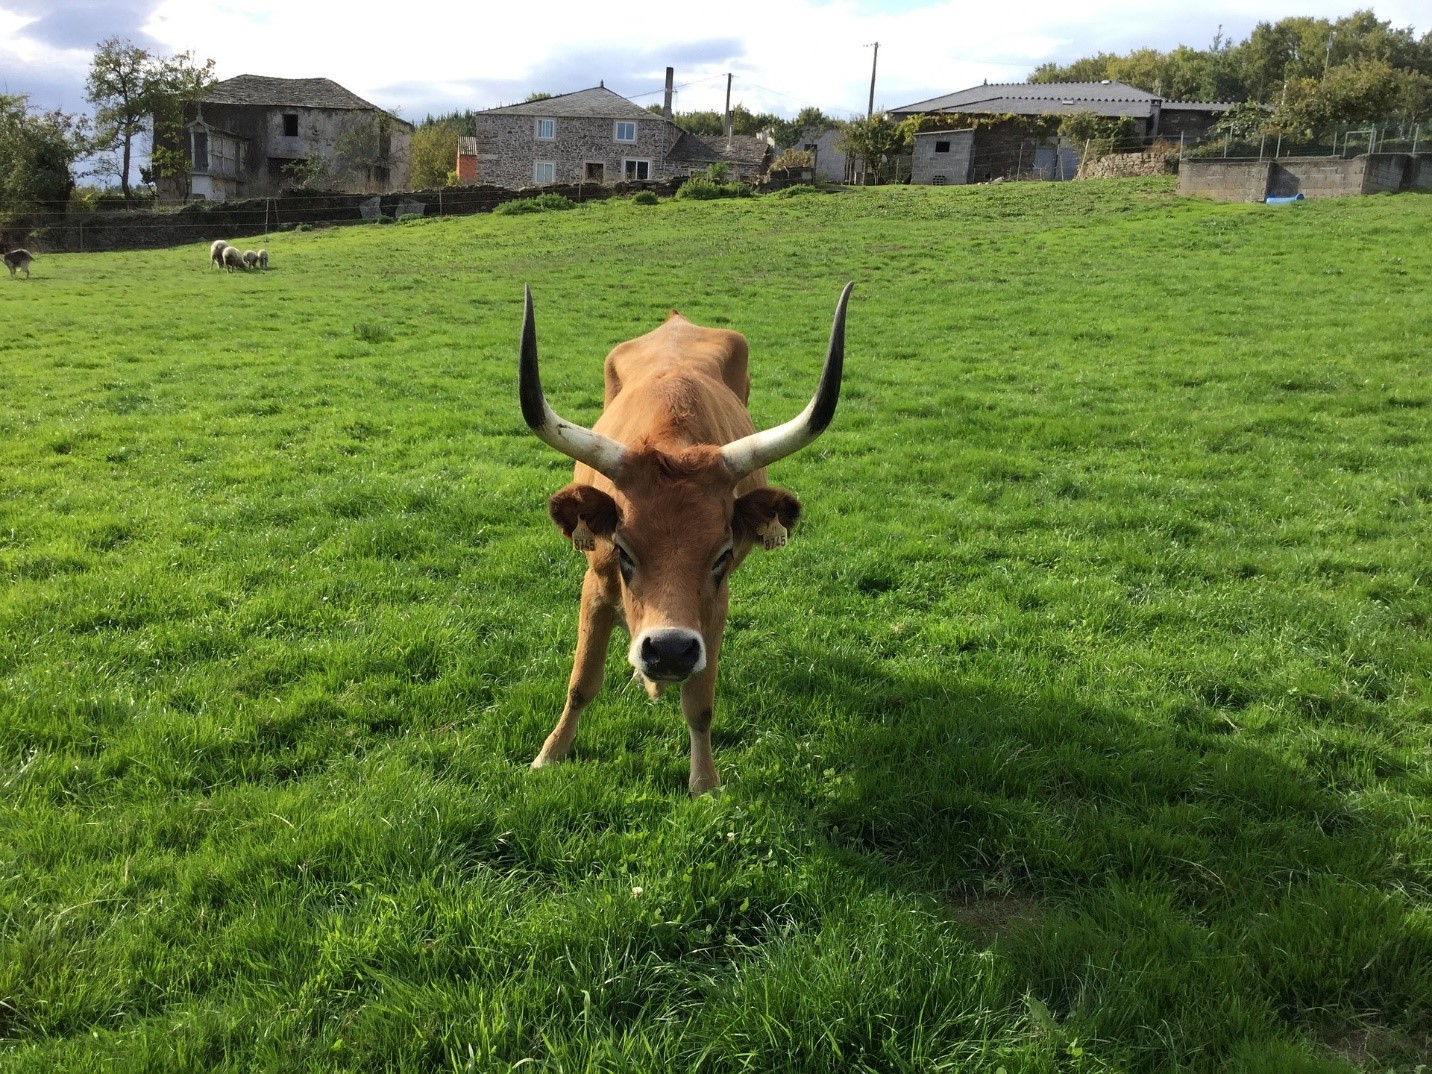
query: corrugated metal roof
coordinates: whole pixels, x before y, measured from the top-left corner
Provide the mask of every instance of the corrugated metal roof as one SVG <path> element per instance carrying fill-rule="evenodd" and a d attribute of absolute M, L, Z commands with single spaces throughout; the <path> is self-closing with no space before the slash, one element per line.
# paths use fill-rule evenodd
<path fill-rule="evenodd" d="M 600 118 L 660 121 L 662 117 L 601 86 L 600 86 L 535 101 L 483 110 L 479 115 L 526 115 L 555 118 Z"/>
<path fill-rule="evenodd" d="M 1149 93 L 1120 82 L 1066 82 L 1062 83 L 1021 83 L 987 84 L 891 109 L 895 113 L 909 113 L 951 111 L 988 112 L 1001 111 L 1026 114 L 1055 110 L 1044 106 L 1051 103 L 1064 107 L 1069 104 L 1121 103 L 1150 105 L 1160 99 Z"/>
<path fill-rule="evenodd" d="M 1231 104 L 1216 102 L 1183 102 L 1167 101 L 1139 88 L 1120 82 L 1072 82 L 988 84 L 890 109 L 893 115 L 942 112 L 966 112 L 976 114 L 1005 114 L 1030 115 L 1090 112 L 1106 117 L 1127 116 L 1149 117 L 1156 105 L 1163 109 L 1216 112 L 1228 110 Z"/>

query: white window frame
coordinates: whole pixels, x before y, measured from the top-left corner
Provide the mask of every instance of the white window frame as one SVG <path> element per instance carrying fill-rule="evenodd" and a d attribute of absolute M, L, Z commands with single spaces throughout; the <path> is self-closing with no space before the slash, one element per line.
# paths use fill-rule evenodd
<path fill-rule="evenodd" d="M 622 165 L 622 178 L 626 181 L 650 181 L 652 177 L 652 169 L 653 161 L 648 158 L 623 158 Z M 646 176 L 638 176 L 631 173 L 631 165 L 645 165 Z"/>
<path fill-rule="evenodd" d="M 614 124 L 613 132 L 614 136 L 614 141 L 625 144 L 635 144 L 638 139 L 638 132 L 637 121 L 633 120 L 616 120 Z M 631 132 L 631 136 L 627 138 L 622 137 L 622 132 L 624 127 L 630 127 Z"/>
<path fill-rule="evenodd" d="M 556 163 L 552 161 L 534 161 L 533 168 L 533 185 L 550 185 L 556 182 Z M 539 176 L 539 169 L 550 169 L 549 177 L 544 179 Z"/>
<path fill-rule="evenodd" d="M 538 118 L 535 122 L 535 139 L 541 141 L 548 141 L 555 140 L 555 119 L 551 118 Z M 543 134 L 545 124 L 549 133 Z"/>

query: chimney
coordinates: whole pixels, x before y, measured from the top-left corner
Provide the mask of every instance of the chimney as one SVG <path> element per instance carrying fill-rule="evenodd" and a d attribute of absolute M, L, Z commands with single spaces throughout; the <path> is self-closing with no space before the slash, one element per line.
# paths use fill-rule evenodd
<path fill-rule="evenodd" d="M 665 69 L 665 89 L 664 93 L 663 118 L 668 122 L 672 120 L 672 105 L 674 78 L 674 68 L 669 66 Z"/>

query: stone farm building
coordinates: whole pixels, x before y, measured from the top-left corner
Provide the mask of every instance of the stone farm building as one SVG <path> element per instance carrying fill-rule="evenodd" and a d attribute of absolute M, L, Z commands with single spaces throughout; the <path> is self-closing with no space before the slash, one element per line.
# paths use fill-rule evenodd
<path fill-rule="evenodd" d="M 726 164 L 730 179 L 756 180 L 765 172 L 772 150 L 768 141 L 752 136 L 700 137 L 681 129 L 668 116 L 644 109 L 603 86 L 519 104 L 490 109 L 474 114 L 476 136 L 459 139 L 458 178 L 463 183 L 484 183 L 511 188 L 576 183 L 610 184 L 621 181 L 656 181 L 705 173 L 711 164 Z"/>
<path fill-rule="evenodd" d="M 1124 83 L 1107 81 L 1087 83 L 1043 83 L 987 84 L 889 110 L 896 121 L 919 115 L 1053 117 L 1090 113 L 1103 119 L 1131 119 L 1136 137 L 1142 142 L 1160 138 L 1176 143 L 1183 137 L 1198 138 L 1232 106 L 1224 102 L 1173 102 Z M 1082 147 L 1058 138 L 1032 139 L 1027 131 L 1011 124 L 921 132 L 916 136 L 911 168 L 911 181 L 918 184 L 951 185 L 985 181 L 1003 176 L 1030 176 L 1047 179 L 1072 179 L 1079 165 Z"/>
<path fill-rule="evenodd" d="M 217 83 L 199 102 L 187 106 L 177 140 L 189 163 L 188 176 L 160 187 L 166 195 L 218 201 L 264 195 L 295 184 L 291 172 L 296 166 L 319 176 L 319 182 L 328 188 L 380 192 L 407 188 L 412 126 L 326 78 L 288 79 L 244 74 Z"/>

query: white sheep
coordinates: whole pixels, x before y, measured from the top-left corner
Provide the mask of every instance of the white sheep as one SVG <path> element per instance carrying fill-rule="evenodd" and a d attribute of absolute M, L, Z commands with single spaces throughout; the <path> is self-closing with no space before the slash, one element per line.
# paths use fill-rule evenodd
<path fill-rule="evenodd" d="M 26 280 L 30 275 L 29 265 L 35 258 L 29 251 L 19 248 L 3 253 L 3 260 L 10 273 L 11 277 L 15 279 L 17 270 L 23 270 Z"/>
<path fill-rule="evenodd" d="M 259 258 L 257 252 L 251 250 L 247 250 L 242 254 L 245 265 L 249 269 L 254 269 L 258 264 Z"/>
<path fill-rule="evenodd" d="M 225 240 L 217 239 L 211 245 L 211 253 L 210 260 L 213 267 L 220 268 L 224 266 L 223 251 L 230 246 Z"/>
<path fill-rule="evenodd" d="M 259 268 L 267 272 L 269 256 L 266 249 L 260 249 L 257 253 L 257 260 Z"/>
<path fill-rule="evenodd" d="M 233 246 L 226 246 L 221 252 L 223 264 L 227 271 L 232 272 L 236 269 L 243 271 L 247 271 L 243 253 Z"/>

